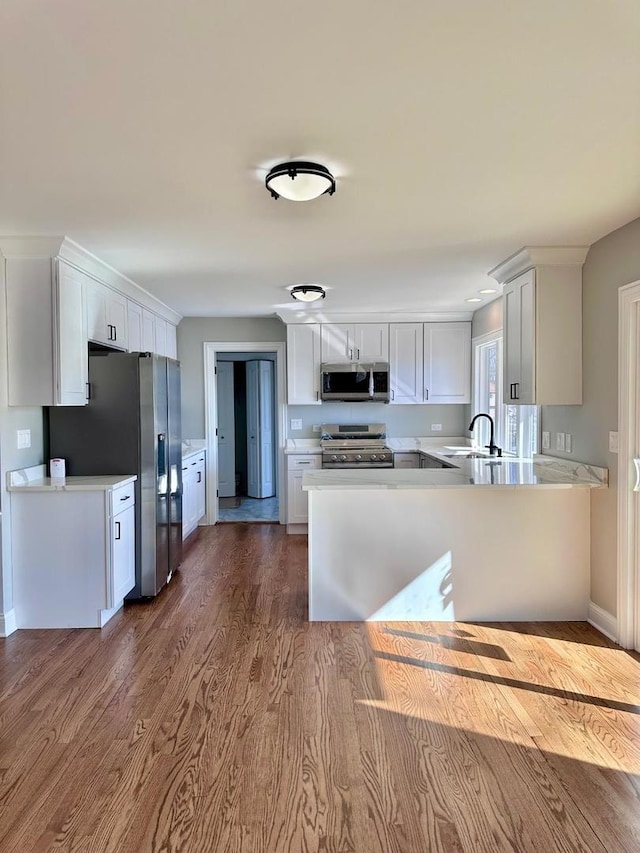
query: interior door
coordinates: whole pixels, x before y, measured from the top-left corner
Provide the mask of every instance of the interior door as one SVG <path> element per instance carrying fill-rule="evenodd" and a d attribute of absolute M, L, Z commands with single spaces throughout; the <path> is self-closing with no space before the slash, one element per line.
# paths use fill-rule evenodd
<path fill-rule="evenodd" d="M 274 426 L 274 395 L 273 362 L 263 360 L 247 361 L 247 429 L 248 495 L 255 498 L 265 498 L 275 495 Z"/>
<path fill-rule="evenodd" d="M 218 442 L 218 492 L 220 497 L 234 497 L 236 492 L 235 479 L 235 427 L 234 404 L 234 367 L 233 362 L 217 362 L 217 386 Z"/>

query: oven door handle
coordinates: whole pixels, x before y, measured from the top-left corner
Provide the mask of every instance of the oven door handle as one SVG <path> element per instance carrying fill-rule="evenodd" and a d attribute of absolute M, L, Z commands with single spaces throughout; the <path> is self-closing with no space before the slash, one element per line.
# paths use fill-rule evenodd
<path fill-rule="evenodd" d="M 370 398 L 374 398 L 374 377 L 373 368 L 370 369 L 369 380 L 369 394 Z"/>

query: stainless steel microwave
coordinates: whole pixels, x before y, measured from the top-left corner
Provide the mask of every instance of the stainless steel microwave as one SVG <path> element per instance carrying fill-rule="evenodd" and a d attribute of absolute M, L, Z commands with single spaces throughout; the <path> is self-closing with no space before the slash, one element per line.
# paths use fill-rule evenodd
<path fill-rule="evenodd" d="M 385 362 L 373 362 L 369 363 L 341 363 L 321 364 L 321 399 L 325 401 L 372 402 L 379 402 L 388 403 L 390 398 L 389 364 Z"/>

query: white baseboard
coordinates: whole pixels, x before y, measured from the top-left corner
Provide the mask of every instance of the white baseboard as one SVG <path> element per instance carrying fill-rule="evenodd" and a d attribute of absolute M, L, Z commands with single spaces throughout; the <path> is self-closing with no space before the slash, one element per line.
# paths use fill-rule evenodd
<path fill-rule="evenodd" d="M 594 603 L 590 601 L 588 609 L 588 616 L 587 621 L 594 627 L 610 639 L 617 643 L 618 642 L 617 619 L 610 613 Z"/>
<path fill-rule="evenodd" d="M 15 612 L 13 609 L 5 613 L 0 613 L 0 637 L 7 637 L 17 630 Z"/>

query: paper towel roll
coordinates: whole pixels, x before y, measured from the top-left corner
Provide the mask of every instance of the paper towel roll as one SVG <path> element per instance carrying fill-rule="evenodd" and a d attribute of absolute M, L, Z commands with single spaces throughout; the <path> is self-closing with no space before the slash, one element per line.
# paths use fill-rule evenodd
<path fill-rule="evenodd" d="M 50 460 L 50 477 L 53 479 L 60 479 L 66 477 L 66 468 L 65 459 L 59 458 L 54 458 Z"/>

